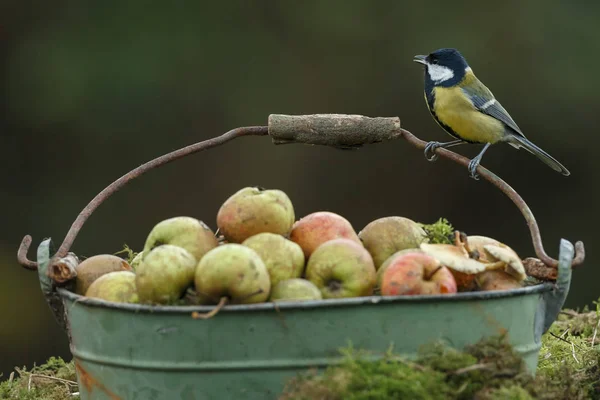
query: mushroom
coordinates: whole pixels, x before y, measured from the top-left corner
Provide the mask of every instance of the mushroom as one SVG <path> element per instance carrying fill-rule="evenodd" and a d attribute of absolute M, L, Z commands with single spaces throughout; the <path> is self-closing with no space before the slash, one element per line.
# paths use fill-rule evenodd
<path fill-rule="evenodd" d="M 510 248 L 508 246 L 504 247 L 489 244 L 482 246 L 486 254 L 487 258 L 491 259 L 496 264 L 501 263 L 504 271 L 520 281 L 523 281 L 527 276 L 521 260 L 516 253 Z"/>
<path fill-rule="evenodd" d="M 479 257 L 477 258 L 483 262 L 494 262 L 494 260 L 488 259 L 484 250 L 484 246 L 488 245 L 492 245 L 500 247 L 509 247 L 495 239 L 489 237 L 483 236 L 474 235 L 472 236 L 467 236 L 464 241 L 466 246 L 470 252 L 477 252 Z"/>
<path fill-rule="evenodd" d="M 470 258 L 468 253 L 464 246 L 458 246 L 447 244 L 433 244 L 423 243 L 419 246 L 423 252 L 435 258 L 443 265 L 450 269 L 456 281 L 457 285 L 459 291 L 468 291 L 475 290 L 477 286 L 475 278 L 478 274 L 485 271 L 488 267 L 487 265 L 474 259 Z"/>
<path fill-rule="evenodd" d="M 495 239 L 488 237 L 475 235 L 466 237 L 466 240 L 462 240 L 457 236 L 455 240 L 458 244 L 463 245 L 470 253 L 477 253 L 479 261 L 488 264 L 487 270 L 498 269 L 502 269 L 520 281 L 527 279 L 526 271 L 520 258 L 515 251 L 505 244 Z"/>
<path fill-rule="evenodd" d="M 449 244 L 434 244 L 422 243 L 420 246 L 421 250 L 427 254 L 439 260 L 441 264 L 451 269 L 468 274 L 475 274 L 485 271 L 487 268 L 485 264 L 474 259 L 469 258 L 468 252 L 464 248 Z"/>

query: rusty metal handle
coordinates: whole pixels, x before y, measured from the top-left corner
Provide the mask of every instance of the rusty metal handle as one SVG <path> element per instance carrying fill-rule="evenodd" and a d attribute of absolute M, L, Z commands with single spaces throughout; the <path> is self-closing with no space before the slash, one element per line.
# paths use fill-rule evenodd
<path fill-rule="evenodd" d="M 188 155 L 221 145 L 240 136 L 271 136 L 275 144 L 292 143 L 299 143 L 347 148 L 357 148 L 365 144 L 377 143 L 402 137 L 419 149 L 424 149 L 427 143 L 419 139 L 407 130 L 400 128 L 400 119 L 396 117 L 384 118 L 373 118 L 357 115 L 321 114 L 302 116 L 290 116 L 274 114 L 269 117 L 269 126 L 240 127 L 214 138 L 185 147 L 154 159 L 129 172 L 108 186 L 93 199 L 82 211 L 72 225 L 54 258 L 60 258 L 67 254 L 83 224 L 100 204 L 132 180 L 151 170 Z M 544 250 L 538 225 L 529 207 L 513 188 L 486 168 L 479 166 L 477 172 L 509 197 L 522 213 L 529 227 L 535 252 L 542 262 L 551 268 L 557 268 L 558 261 L 548 256 Z M 35 270 L 38 264 L 26 257 L 32 240 L 31 236 L 25 235 L 17 253 L 18 262 L 25 268 Z M 467 167 L 470 160 L 447 149 L 437 149 L 436 153 L 455 162 Z M 579 265 L 584 261 L 585 253 L 583 242 L 579 241 L 575 244 L 576 253 L 571 265 L 575 266 Z"/>
<path fill-rule="evenodd" d="M 554 268 L 558 267 L 559 261 L 548 256 L 544 249 L 541 238 L 539 227 L 531 210 L 519 194 L 508 184 L 492 172 L 480 165 L 477 169 L 477 173 L 502 191 L 517 207 L 521 212 L 525 219 L 529 228 L 535 252 L 539 259 L 548 266 Z M 455 162 L 467 167 L 470 160 L 465 157 L 446 149 L 436 149 L 436 153 Z M 585 249 L 582 241 L 575 242 L 575 255 L 571 265 L 574 267 L 582 264 L 585 258 Z M 428 143 L 419 139 L 410 132 L 402 128 L 404 138 L 418 148 L 423 149 Z"/>
<path fill-rule="evenodd" d="M 191 154 L 215 147 L 241 136 L 264 136 L 268 134 L 268 128 L 265 126 L 253 126 L 233 129 L 220 136 L 187 146 L 154 159 L 132 170 L 118 179 L 108 186 L 92 199 L 80 213 L 70 228 L 61 245 L 54 256 L 55 259 L 63 257 L 68 253 L 76 237 L 83 225 L 89 217 L 106 199 L 119 190 L 132 180 L 151 170 Z M 27 253 L 32 241 L 31 235 L 26 235 L 23 239 L 18 251 L 17 258 L 19 263 L 24 267 L 31 270 L 37 269 L 37 263 L 27 258 Z"/>

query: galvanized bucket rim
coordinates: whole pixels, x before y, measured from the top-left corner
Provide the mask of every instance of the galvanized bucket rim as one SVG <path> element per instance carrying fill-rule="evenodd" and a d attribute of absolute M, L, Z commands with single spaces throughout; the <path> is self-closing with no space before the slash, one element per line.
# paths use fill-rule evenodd
<path fill-rule="evenodd" d="M 276 303 L 270 302 L 251 304 L 233 304 L 223 307 L 220 312 L 238 312 L 299 309 L 309 309 L 327 307 L 338 307 L 368 304 L 390 303 L 407 304 L 435 302 L 444 303 L 459 301 L 482 300 L 506 298 L 518 296 L 524 296 L 548 292 L 555 288 L 554 284 L 546 282 L 516 289 L 491 291 L 469 292 L 462 292 L 453 294 L 398 296 L 371 296 L 337 299 L 310 300 L 296 301 L 281 301 Z M 63 299 L 67 299 L 79 304 L 83 304 L 87 306 L 121 310 L 136 313 L 162 313 L 185 314 L 195 311 L 200 312 L 209 312 L 216 306 L 208 306 L 204 305 L 166 306 L 110 302 L 95 298 L 86 297 L 72 292 L 63 288 L 57 288 L 58 293 Z"/>

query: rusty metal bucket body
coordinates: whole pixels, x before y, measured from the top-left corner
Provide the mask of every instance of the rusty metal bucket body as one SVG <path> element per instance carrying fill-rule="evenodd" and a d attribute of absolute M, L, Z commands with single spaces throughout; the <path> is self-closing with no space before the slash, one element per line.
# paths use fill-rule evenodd
<path fill-rule="evenodd" d="M 112 303 L 83 297 L 64 289 L 52 288 L 45 273 L 51 255 L 49 239 L 40 244 L 38 251 L 38 271 L 43 290 L 59 322 L 65 327 L 76 364 L 82 399 L 274 399 L 281 393 L 286 379 L 314 367 L 321 369 L 341 361 L 339 349 L 348 345 L 382 354 L 392 346 L 395 352 L 410 357 L 415 355 L 421 345 L 440 339 L 457 348 L 506 332 L 511 343 L 522 356 L 531 372 L 536 370 L 541 337 L 558 315 L 570 287 L 573 244 L 563 240 L 560 247 L 559 278 L 555 284 L 547 283 L 509 291 L 460 293 L 454 295 L 386 297 L 376 296 L 348 299 L 259 304 L 226 306 L 211 320 L 195 320 L 190 316 L 193 311 L 207 312 L 213 308 L 201 306 L 154 306 Z"/>

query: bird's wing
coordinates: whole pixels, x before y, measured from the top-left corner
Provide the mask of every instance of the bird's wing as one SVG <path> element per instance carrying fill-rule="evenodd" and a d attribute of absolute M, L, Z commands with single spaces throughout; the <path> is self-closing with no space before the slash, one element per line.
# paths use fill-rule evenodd
<path fill-rule="evenodd" d="M 526 137 L 524 135 L 516 123 L 509 114 L 503 107 L 498 100 L 496 100 L 492 93 L 484 84 L 477 80 L 466 87 L 462 87 L 463 92 L 469 97 L 475 107 L 481 112 L 491 116 L 502 122 L 514 131 L 521 136 Z"/>

